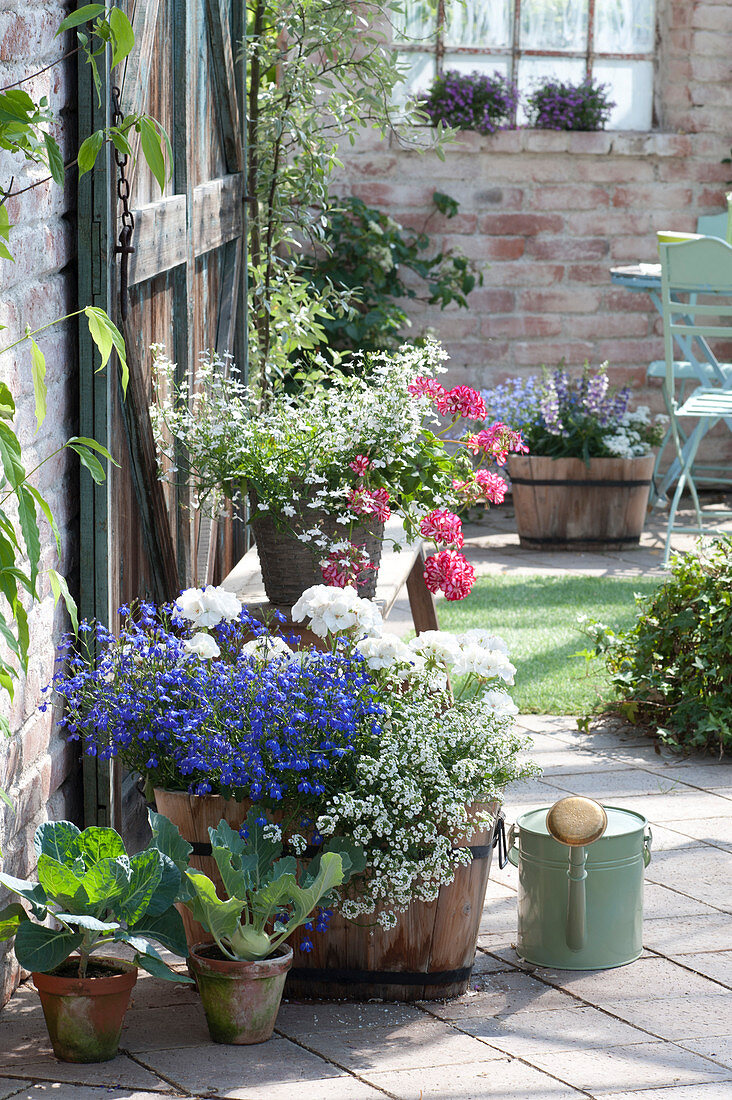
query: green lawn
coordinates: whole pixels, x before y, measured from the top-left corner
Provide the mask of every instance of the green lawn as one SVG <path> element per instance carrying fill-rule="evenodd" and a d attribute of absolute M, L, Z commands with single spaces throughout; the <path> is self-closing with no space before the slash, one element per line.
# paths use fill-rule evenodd
<path fill-rule="evenodd" d="M 601 661 L 587 662 L 584 657 L 574 655 L 589 646 L 589 639 L 578 629 L 577 616 L 584 614 L 614 629 L 627 627 L 633 622 L 635 609 L 634 593 L 647 595 L 655 589 L 659 581 L 639 578 L 627 579 L 575 576 L 483 576 L 477 580 L 469 597 L 458 602 L 439 601 L 440 628 L 457 633 L 475 627 L 491 630 L 505 638 L 509 646 L 511 659 L 517 669 L 512 696 L 523 713 L 580 715 L 589 712 L 610 684 Z"/>

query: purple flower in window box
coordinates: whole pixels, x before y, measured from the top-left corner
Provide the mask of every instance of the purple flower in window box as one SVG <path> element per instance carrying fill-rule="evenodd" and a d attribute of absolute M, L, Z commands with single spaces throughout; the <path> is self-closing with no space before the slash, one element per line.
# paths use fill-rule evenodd
<path fill-rule="evenodd" d="M 418 98 L 417 102 L 434 126 L 443 123 L 459 130 L 474 130 L 486 134 L 511 127 L 518 98 L 517 86 L 497 72 L 492 75 L 476 72 L 469 74 L 452 70 L 437 76 L 428 92 Z"/>
<path fill-rule="evenodd" d="M 587 77 L 578 84 L 549 78 L 538 85 L 526 96 L 527 126 L 538 129 L 588 131 L 595 131 L 603 129 L 615 104 L 609 97 L 607 84 L 598 84 L 592 77 Z"/>

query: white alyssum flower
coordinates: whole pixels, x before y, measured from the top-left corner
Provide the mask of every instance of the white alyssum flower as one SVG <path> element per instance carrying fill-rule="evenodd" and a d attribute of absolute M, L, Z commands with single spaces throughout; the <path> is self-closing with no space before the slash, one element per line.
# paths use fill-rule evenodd
<path fill-rule="evenodd" d="M 203 632 L 197 632 L 190 639 L 184 642 L 184 649 L 188 652 L 197 656 L 203 659 L 219 658 L 221 651 L 216 641 L 210 634 Z"/>
<path fill-rule="evenodd" d="M 307 589 L 292 608 L 291 615 L 294 622 L 302 622 L 309 619 L 310 629 L 319 637 L 351 631 L 368 634 L 379 634 L 383 627 L 383 621 L 379 609 L 373 602 L 360 598 L 352 587 L 341 588 L 324 585 L 315 585 Z"/>
<path fill-rule="evenodd" d="M 184 590 L 175 602 L 176 607 L 182 616 L 195 626 L 202 627 L 215 626 L 223 620 L 232 621 L 238 619 L 242 609 L 241 603 L 236 595 L 223 587 L 208 586 L 204 589 L 194 588 Z"/>

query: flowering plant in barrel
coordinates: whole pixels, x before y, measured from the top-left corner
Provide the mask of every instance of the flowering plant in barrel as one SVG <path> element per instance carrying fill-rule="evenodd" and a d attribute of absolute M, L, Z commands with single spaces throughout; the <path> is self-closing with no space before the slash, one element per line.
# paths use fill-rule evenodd
<path fill-rule="evenodd" d="M 119 638 L 96 625 L 97 658 L 69 651 L 66 670 L 56 675 L 53 685 L 68 705 L 61 723 L 70 737 L 82 739 L 87 753 L 119 758 L 148 779 L 148 786 L 245 801 L 277 814 L 295 854 L 330 837 L 351 838 L 364 848 L 369 871 L 351 882 L 338 905 L 347 917 L 371 912 L 387 928 L 413 898 L 432 898 L 467 858 L 459 843 L 487 817 L 470 807 L 495 800 L 508 782 L 532 771 L 517 758 L 526 741 L 513 728 L 514 707 L 505 689 L 515 674 L 502 639 L 482 630 L 454 636 L 438 631 L 424 633 L 409 643 L 385 632 L 377 605 L 358 596 L 355 588 L 320 585 L 309 589 L 292 609 L 293 620 L 305 624 L 329 648 L 296 650 L 241 608 L 235 596 L 221 589 L 189 590 L 171 607 L 160 609 L 142 603 L 134 618 L 126 607 Z M 448 676 L 461 678 L 460 691 L 454 695 Z"/>
<path fill-rule="evenodd" d="M 176 385 L 174 368 L 158 348 L 155 365 L 163 396 L 152 412 L 162 463 L 171 463 L 183 444 L 200 504 L 216 509 L 224 499 L 236 500 L 248 493 L 256 541 L 263 541 L 269 524 L 300 547 L 306 547 L 317 566 L 315 579 L 340 587 L 353 584 L 373 594 L 384 523 L 394 514 L 402 519 L 408 539 L 422 535 L 436 541 L 439 551 L 427 564 L 425 578 L 432 591 L 443 591 L 448 599 L 460 599 L 469 592 L 474 573 L 461 552 L 460 508 L 476 500 L 499 502 L 506 487 L 490 466 L 521 446 L 519 437 L 500 423 L 476 435 L 459 432 L 458 424 L 486 415 L 480 394 L 464 385 L 445 389 L 434 376 L 443 370 L 444 351 L 434 342 L 421 348 L 405 346 L 397 352 L 356 355 L 294 396 L 283 389 L 263 396 L 242 385 L 233 368 L 227 374 L 214 355 L 203 362 L 196 392 Z M 269 594 L 271 602 L 292 605 L 311 580 L 288 601 Z M 259 555 L 267 569 L 267 552 Z"/>
<path fill-rule="evenodd" d="M 564 367 L 539 375 L 512 379 L 481 394 L 489 418 L 500 417 L 513 429 L 521 433 L 532 455 L 559 458 L 628 458 L 645 456 L 663 440 L 666 418 L 660 415 L 652 419 L 647 405 L 631 409 L 631 391 L 628 386 L 618 389 L 611 386 L 607 371 L 608 363 L 603 363 L 594 373 L 587 364 L 581 375 L 572 379 Z"/>

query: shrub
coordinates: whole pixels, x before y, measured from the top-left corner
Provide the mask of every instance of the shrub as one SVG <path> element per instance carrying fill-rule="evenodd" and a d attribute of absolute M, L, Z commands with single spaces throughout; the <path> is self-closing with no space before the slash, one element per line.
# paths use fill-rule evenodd
<path fill-rule="evenodd" d="M 419 98 L 417 104 L 426 114 L 434 126 L 443 123 L 460 130 L 476 130 L 481 133 L 492 133 L 511 126 L 518 99 L 517 85 L 496 72 L 492 76 L 478 72 L 468 74 L 457 71 L 448 71 L 436 77 L 429 91 Z"/>
<path fill-rule="evenodd" d="M 586 77 L 579 85 L 551 78 L 536 86 L 526 99 L 528 126 L 539 129 L 593 131 L 603 129 L 615 104 L 608 96 L 607 85 L 597 84 L 593 77 Z"/>
<path fill-rule="evenodd" d="M 651 597 L 637 598 L 638 616 L 632 629 L 617 635 L 597 622 L 587 627 L 595 645 L 594 655 L 603 654 L 620 701 L 610 704 L 632 721 L 647 726 L 664 742 L 677 749 L 706 749 L 721 754 L 732 746 L 732 537 L 726 536 L 714 543 L 711 549 L 694 554 L 676 555 L 670 576 Z"/>

